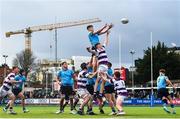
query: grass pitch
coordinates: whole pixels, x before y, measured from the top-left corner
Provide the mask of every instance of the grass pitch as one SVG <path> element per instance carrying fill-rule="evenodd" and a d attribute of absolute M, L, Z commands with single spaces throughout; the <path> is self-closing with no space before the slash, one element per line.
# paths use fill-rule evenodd
<path fill-rule="evenodd" d="M 74 115 L 70 114 L 70 110 L 69 107 L 66 107 L 65 112 L 62 114 L 55 114 L 58 108 L 57 106 L 27 106 L 27 109 L 31 111 L 28 113 L 23 113 L 22 111 L 22 107 L 18 106 L 15 106 L 14 109 L 18 114 L 16 115 L 11 115 L 4 112 L 2 110 L 3 107 L 1 105 L 0 110 L 0 118 L 180 118 L 180 107 L 176 107 L 176 110 L 177 114 L 167 114 L 167 113 L 163 111 L 162 107 L 138 107 L 134 106 L 128 107 L 124 107 L 124 109 L 126 113 L 126 115 L 122 116 L 111 116 L 107 115 L 111 112 L 111 110 L 108 106 L 104 107 L 105 114 L 99 114 L 99 112 L 98 107 L 94 107 L 94 111 L 97 115 L 92 116 L 90 115 L 85 115 L 81 116 L 76 114 L 77 115 Z"/>

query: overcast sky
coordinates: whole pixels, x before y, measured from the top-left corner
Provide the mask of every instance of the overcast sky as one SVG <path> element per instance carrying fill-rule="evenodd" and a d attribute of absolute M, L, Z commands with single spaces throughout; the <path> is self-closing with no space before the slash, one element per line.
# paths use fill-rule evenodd
<path fill-rule="evenodd" d="M 136 58 L 143 56 L 143 50 L 150 46 L 150 32 L 153 31 L 153 44 L 156 44 L 158 40 L 164 42 L 167 46 L 171 47 L 171 42 L 176 43 L 179 47 L 180 43 L 180 0 L 0 0 L 0 64 L 4 63 L 4 60 L 1 55 L 6 54 L 8 55 L 8 64 L 11 65 L 16 53 L 17 53 L 24 49 L 24 44 L 25 40 L 23 35 L 15 35 L 9 38 L 5 38 L 5 32 L 10 31 L 19 30 L 27 27 L 32 26 L 47 24 L 55 22 L 55 17 L 57 17 L 57 22 L 62 22 L 78 20 L 99 17 L 103 22 L 94 24 L 96 30 L 106 23 L 112 23 L 116 26 L 111 30 L 110 39 L 110 44 L 107 48 L 108 56 L 111 62 L 113 62 L 114 66 L 118 66 L 119 62 L 119 40 L 121 40 L 122 45 L 121 49 L 122 65 L 130 67 L 131 63 L 131 56 L 129 52 L 133 48 L 136 52 L 134 56 Z M 88 33 L 86 29 L 86 25 L 83 26 L 73 27 L 70 28 L 58 29 L 58 58 L 71 58 L 71 56 L 90 56 L 85 49 L 86 47 L 90 45 L 88 38 Z M 54 31 L 43 31 L 41 32 L 37 32 L 32 34 L 32 50 L 38 59 L 45 59 L 47 58 L 53 60 L 54 58 Z M 124 17 L 128 18 L 130 22 L 126 25 L 121 25 L 120 19 Z M 53 47 L 52 55 L 50 52 L 50 43 Z M 99 38 L 103 41 L 104 35 Z"/>

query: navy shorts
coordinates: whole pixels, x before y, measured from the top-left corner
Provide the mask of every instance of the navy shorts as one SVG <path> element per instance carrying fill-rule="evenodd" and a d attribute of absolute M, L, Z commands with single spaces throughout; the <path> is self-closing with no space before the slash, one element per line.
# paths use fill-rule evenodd
<path fill-rule="evenodd" d="M 114 93 L 114 86 L 112 85 L 108 85 L 104 87 L 104 90 L 105 94 L 110 94 Z"/>
<path fill-rule="evenodd" d="M 12 91 L 15 96 L 19 96 L 18 95 L 22 90 L 18 88 L 13 88 L 13 90 Z"/>
<path fill-rule="evenodd" d="M 168 89 L 164 88 L 160 88 L 159 90 L 158 88 L 158 98 L 162 98 L 161 99 L 164 97 L 168 97 L 169 95 Z"/>

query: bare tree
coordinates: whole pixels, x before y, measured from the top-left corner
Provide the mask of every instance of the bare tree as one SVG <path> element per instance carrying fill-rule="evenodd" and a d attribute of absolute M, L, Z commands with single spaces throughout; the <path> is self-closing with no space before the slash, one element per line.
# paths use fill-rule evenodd
<path fill-rule="evenodd" d="M 27 73 L 27 75 L 30 70 L 31 69 L 32 69 L 35 64 L 35 60 L 36 58 L 30 50 L 25 50 L 21 51 L 21 52 L 16 54 L 16 58 L 14 58 L 13 63 L 14 66 L 18 66 L 26 71 Z"/>

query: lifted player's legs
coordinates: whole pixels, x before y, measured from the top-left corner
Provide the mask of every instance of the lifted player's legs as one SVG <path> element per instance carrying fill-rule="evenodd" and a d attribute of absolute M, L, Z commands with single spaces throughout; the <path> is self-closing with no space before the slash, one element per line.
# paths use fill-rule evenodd
<path fill-rule="evenodd" d="M 107 81 L 102 80 L 101 87 L 100 88 L 100 92 L 99 96 L 102 97 L 103 95 L 105 83 Z M 100 78 L 102 74 L 103 78 L 105 75 L 107 78 L 107 74 L 103 72 L 101 72 L 100 74 Z"/>
<path fill-rule="evenodd" d="M 94 98 L 98 97 L 97 96 L 97 91 L 98 85 L 101 79 L 100 80 L 99 73 L 95 82 L 94 89 Z"/>
<path fill-rule="evenodd" d="M 97 71 L 97 67 L 98 63 L 97 64 L 97 59 L 96 55 L 93 55 L 92 58 L 92 60 L 93 72 L 96 72 Z"/>
<path fill-rule="evenodd" d="M 104 75 L 102 76 L 107 76 L 107 74 L 103 72 L 99 72 L 95 83 L 94 90 L 94 95 L 97 96 L 97 89 L 100 79 L 101 81 L 101 76 Z M 103 97 L 103 94 L 105 82 L 106 81 L 102 80 L 100 88 L 100 92 L 99 95 L 101 97 Z"/>

